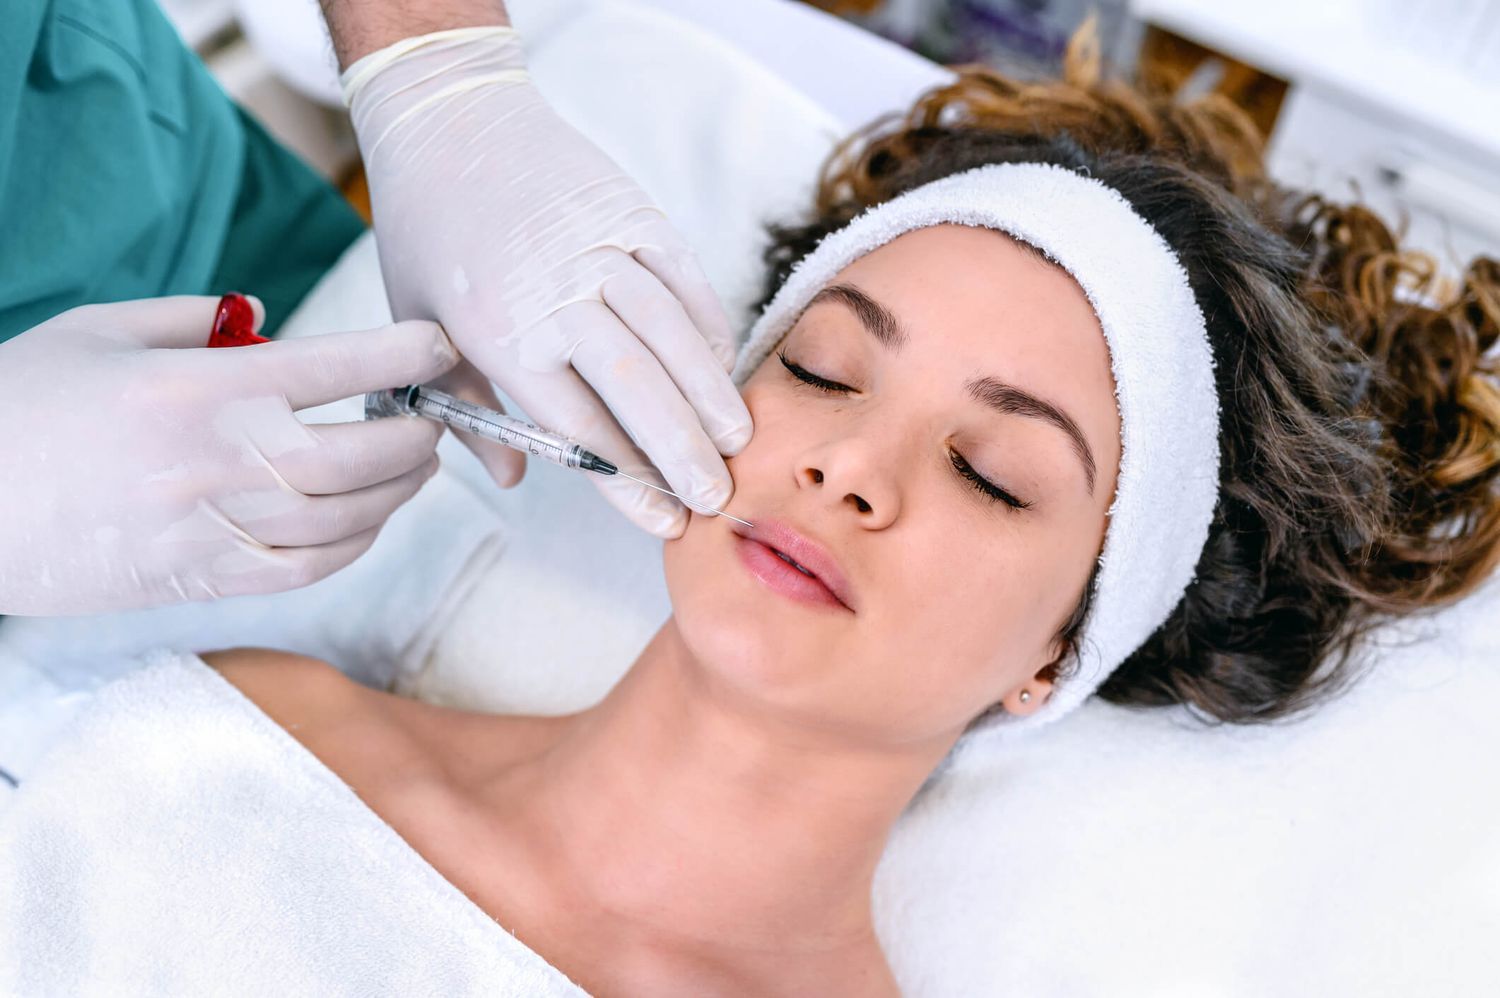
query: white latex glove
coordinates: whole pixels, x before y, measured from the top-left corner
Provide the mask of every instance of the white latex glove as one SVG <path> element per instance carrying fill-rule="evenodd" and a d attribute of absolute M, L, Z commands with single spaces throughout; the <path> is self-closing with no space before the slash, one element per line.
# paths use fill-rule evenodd
<path fill-rule="evenodd" d="M 467 360 L 511 396 L 542 427 L 572 437 L 635 476 L 662 483 L 692 500 L 720 508 L 732 494 L 732 482 L 720 455 L 738 454 L 752 434 L 750 415 L 728 375 L 736 356 L 730 323 L 694 255 L 652 201 L 615 163 L 555 113 L 526 78 L 521 47 L 512 29 L 495 27 L 444 31 L 399 42 L 355 62 L 342 77 L 368 175 L 382 268 L 395 317 L 439 320 Z M 681 533 L 688 519 L 683 505 L 620 477 L 589 476 L 611 502 L 646 530 L 668 539 Z M 471 438 L 466 440 L 502 487 L 519 481 L 524 459 L 521 453 Z M 463 367 L 444 387 L 481 404 L 497 405 L 486 379 Z"/>
<path fill-rule="evenodd" d="M 387 517 L 434 473 L 441 424 L 410 416 L 343 424 L 303 425 L 292 412 L 370 390 L 433 379 L 453 367 L 458 355 L 434 323 L 409 322 L 374 330 L 218 349 L 205 348 L 217 308 L 217 297 L 177 297 L 78 307 L 0 345 L 0 435 L 6 456 L 0 514 L 0 613 L 49 615 L 98 612 L 306 586 L 351 562 L 369 547 Z"/>

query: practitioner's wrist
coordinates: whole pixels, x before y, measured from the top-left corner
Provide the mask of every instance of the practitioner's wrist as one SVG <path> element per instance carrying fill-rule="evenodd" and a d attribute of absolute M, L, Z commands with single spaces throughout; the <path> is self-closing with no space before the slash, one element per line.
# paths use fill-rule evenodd
<path fill-rule="evenodd" d="M 506 25 L 510 23 L 503 0 L 320 0 L 341 68 L 346 68 L 362 57 L 404 39 L 446 29 Z"/>
<path fill-rule="evenodd" d="M 363 56 L 344 70 L 340 77 L 342 91 L 370 168 L 370 158 L 387 130 L 416 121 L 430 112 L 447 119 L 454 97 L 471 96 L 484 89 L 530 87 L 523 49 L 517 32 L 508 26 L 487 26 L 445 29 L 403 39 Z"/>

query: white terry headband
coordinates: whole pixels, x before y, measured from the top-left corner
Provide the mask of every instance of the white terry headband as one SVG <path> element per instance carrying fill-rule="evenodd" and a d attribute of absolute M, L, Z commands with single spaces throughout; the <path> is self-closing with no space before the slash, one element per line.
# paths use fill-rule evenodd
<path fill-rule="evenodd" d="M 1079 640 L 1074 674 L 1056 682 L 1047 702 L 1027 716 L 998 712 L 970 729 L 958 746 L 963 755 L 1009 742 L 1074 710 L 1167 619 L 1193 580 L 1218 497 L 1218 401 L 1205 323 L 1180 262 L 1161 236 L 1112 187 L 1059 166 L 1025 163 L 989 165 L 934 181 L 870 209 L 824 239 L 793 271 L 752 329 L 736 363 L 734 378 L 741 385 L 778 344 L 813 298 L 843 267 L 904 233 L 946 222 L 1003 231 L 1043 252 L 1076 280 L 1093 306 L 1109 348 L 1121 424 L 1122 458 L 1091 605 Z"/>

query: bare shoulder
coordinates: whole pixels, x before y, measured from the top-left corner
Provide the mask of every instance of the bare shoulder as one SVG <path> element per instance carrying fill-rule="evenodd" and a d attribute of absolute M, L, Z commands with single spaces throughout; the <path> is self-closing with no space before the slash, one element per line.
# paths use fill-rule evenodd
<path fill-rule="evenodd" d="M 484 836 L 476 822 L 475 788 L 496 741 L 481 715 L 425 704 L 359 685 L 328 663 L 315 658 L 259 648 L 242 648 L 200 656 L 345 783 L 367 806 L 440 871 L 451 871 L 467 859 L 452 853 L 454 843 L 470 843 Z"/>
<path fill-rule="evenodd" d="M 240 648 L 203 654 L 202 659 L 367 800 L 381 797 L 395 789 L 393 783 L 431 777 L 435 761 L 422 740 L 413 736 L 406 700 L 360 685 L 323 660 L 288 652 L 259 648 Z"/>
<path fill-rule="evenodd" d="M 343 720 L 360 710 L 363 689 L 330 664 L 320 659 L 284 651 L 262 648 L 237 648 L 205 653 L 200 657 L 278 724 L 292 732 Z"/>
<path fill-rule="evenodd" d="M 202 654 L 202 659 L 366 799 L 395 809 L 414 792 L 422 796 L 437 786 L 460 791 L 485 785 L 511 764 L 542 752 L 556 740 L 563 718 L 504 717 L 428 704 L 365 687 L 321 659 L 265 648 L 239 648 Z"/>

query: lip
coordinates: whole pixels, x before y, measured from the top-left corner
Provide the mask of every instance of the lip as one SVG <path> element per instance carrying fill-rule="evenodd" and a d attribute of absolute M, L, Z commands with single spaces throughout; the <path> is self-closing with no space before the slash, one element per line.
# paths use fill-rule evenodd
<path fill-rule="evenodd" d="M 828 604 L 852 613 L 854 604 L 848 582 L 836 560 L 823 546 L 801 534 L 783 522 L 763 517 L 753 517 L 755 525 L 752 529 L 735 523 L 733 530 L 739 537 L 739 552 L 742 560 L 758 579 L 783 594 L 803 602 Z M 805 575 L 779 557 L 778 553 L 791 558 L 813 575 Z"/>

